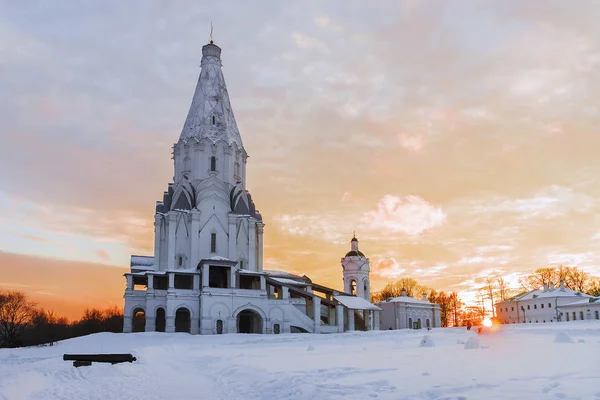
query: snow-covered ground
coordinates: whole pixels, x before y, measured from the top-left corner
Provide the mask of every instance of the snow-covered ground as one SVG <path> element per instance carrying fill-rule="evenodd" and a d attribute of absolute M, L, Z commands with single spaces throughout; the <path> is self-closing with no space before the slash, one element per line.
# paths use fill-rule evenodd
<path fill-rule="evenodd" d="M 25 399 L 179 399 L 373 399 L 600 399 L 600 322 L 584 322 L 503 326 L 498 333 L 481 335 L 461 329 L 436 329 L 432 331 L 388 331 L 319 335 L 304 334 L 192 336 L 185 334 L 142 333 L 136 334 L 97 334 L 65 341 L 51 347 L 0 350 L 0 400 Z M 70 362 L 62 361 L 62 353 L 93 353 L 98 352 L 132 352 L 139 360 L 131 364 L 94 364 L 90 367 L 74 368 Z M 561 331 L 574 343 L 554 340 Z M 482 348 L 464 349 L 474 343 L 469 338 L 479 339 Z M 425 334 L 431 339 L 420 346 Z"/>

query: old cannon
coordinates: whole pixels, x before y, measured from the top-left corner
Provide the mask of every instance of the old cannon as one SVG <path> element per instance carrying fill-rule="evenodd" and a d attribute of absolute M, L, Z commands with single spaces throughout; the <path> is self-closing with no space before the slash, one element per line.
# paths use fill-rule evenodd
<path fill-rule="evenodd" d="M 73 366 L 77 367 L 84 366 L 90 366 L 94 362 L 98 362 L 115 364 L 119 363 L 128 362 L 132 362 L 138 360 L 130 354 L 63 354 L 63 361 L 73 361 Z"/>

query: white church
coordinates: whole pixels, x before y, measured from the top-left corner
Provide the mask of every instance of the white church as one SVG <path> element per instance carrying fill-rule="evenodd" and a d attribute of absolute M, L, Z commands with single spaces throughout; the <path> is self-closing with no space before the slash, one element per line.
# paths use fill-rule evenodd
<path fill-rule="evenodd" d="M 174 177 L 162 199 L 156 203 L 154 256 L 131 256 L 131 272 L 125 274 L 127 284 L 124 296 L 124 332 L 146 331 L 187 332 L 194 334 L 253 333 L 273 334 L 294 332 L 333 333 L 356 330 L 379 330 L 380 308 L 370 302 L 369 260 L 358 248 L 358 239 L 351 239 L 351 249 L 342 260 L 344 290 L 338 290 L 317 284 L 305 276 L 294 275 L 284 272 L 263 270 L 263 241 L 264 223 L 246 187 L 247 157 L 230 103 L 221 67 L 221 49 L 212 42 L 202 47 L 201 70 L 189 112 L 179 139 L 173 147 Z"/>

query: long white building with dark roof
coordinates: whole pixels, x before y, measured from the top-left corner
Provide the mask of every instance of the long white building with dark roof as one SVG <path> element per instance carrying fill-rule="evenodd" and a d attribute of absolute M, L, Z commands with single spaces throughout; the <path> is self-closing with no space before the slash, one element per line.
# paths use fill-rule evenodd
<path fill-rule="evenodd" d="M 155 235 L 154 256 L 132 256 L 124 298 L 124 332 L 145 331 L 188 332 L 194 334 L 309 332 L 330 333 L 358 329 L 379 329 L 379 307 L 370 303 L 369 261 L 358 249 L 358 240 L 353 239 L 351 252 L 341 261 L 344 268 L 344 289 L 337 290 L 312 282 L 308 277 L 263 270 L 263 241 L 264 223 L 246 186 L 246 169 L 248 157 L 231 106 L 221 67 L 221 49 L 212 42 L 202 48 L 201 70 L 190 108 L 179 139 L 173 147 L 174 176 L 156 207 L 154 219 Z"/>

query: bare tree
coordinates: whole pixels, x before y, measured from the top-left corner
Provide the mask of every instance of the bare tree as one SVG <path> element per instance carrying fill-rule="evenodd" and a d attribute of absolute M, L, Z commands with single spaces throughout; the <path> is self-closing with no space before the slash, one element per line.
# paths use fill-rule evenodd
<path fill-rule="evenodd" d="M 30 301 L 24 293 L 15 291 L 5 291 L 0 293 L 0 347 L 14 347 L 18 345 L 19 336 L 31 321 L 36 312 L 34 302 Z"/>
<path fill-rule="evenodd" d="M 589 274 L 582 270 L 575 267 L 564 267 L 565 271 L 564 277 L 565 285 L 566 286 L 571 289 L 583 293 L 586 289 L 587 284 L 590 278 Z"/>
<path fill-rule="evenodd" d="M 500 301 L 504 301 L 509 297 L 509 293 L 510 289 L 509 290 L 508 284 L 504 278 L 503 276 L 497 277 L 496 282 L 496 283 L 498 290 L 498 295 L 500 299 Z"/>
<path fill-rule="evenodd" d="M 492 314 L 494 318 L 496 315 L 494 304 L 495 304 L 494 299 L 494 295 L 496 283 L 496 279 L 492 277 L 487 277 L 485 280 L 485 284 L 484 289 L 486 293 L 487 298 L 491 301 Z"/>
<path fill-rule="evenodd" d="M 558 286 L 561 281 L 564 282 L 565 286 L 570 289 L 581 292 L 585 291 L 590 277 L 588 273 L 576 267 L 561 266 L 554 268 L 539 268 L 534 273 L 527 276 L 520 281 L 521 285 L 527 290 L 534 290 L 539 289 L 547 285 L 551 285 Z"/>

